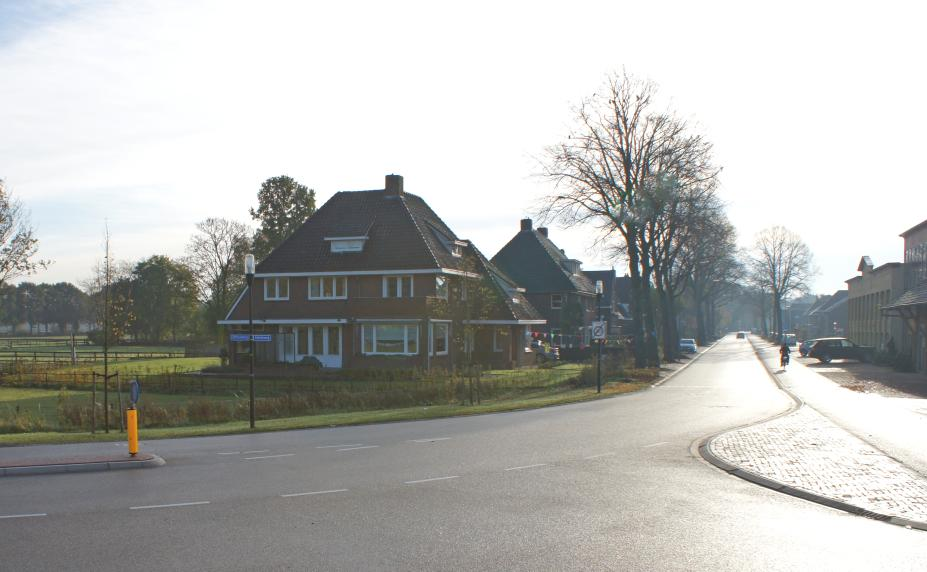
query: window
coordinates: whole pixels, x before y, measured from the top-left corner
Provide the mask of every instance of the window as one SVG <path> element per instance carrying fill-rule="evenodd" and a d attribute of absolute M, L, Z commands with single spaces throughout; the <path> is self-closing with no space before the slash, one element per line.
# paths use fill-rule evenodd
<path fill-rule="evenodd" d="M 328 328 L 328 355 L 340 355 L 340 328 L 336 326 L 332 326 Z"/>
<path fill-rule="evenodd" d="M 360 238 L 346 239 L 329 239 L 331 244 L 331 253 L 341 253 L 362 252 L 366 238 L 365 236 Z"/>
<path fill-rule="evenodd" d="M 363 326 L 363 349 L 365 354 L 387 354 L 412 355 L 418 353 L 418 325 L 388 324 L 370 324 Z"/>
<path fill-rule="evenodd" d="M 563 294 L 551 294 L 551 309 L 561 309 L 563 306 Z"/>
<path fill-rule="evenodd" d="M 398 298 L 405 297 L 410 298 L 414 296 L 412 276 L 385 276 L 383 279 L 383 298 Z"/>
<path fill-rule="evenodd" d="M 448 287 L 449 289 L 447 278 L 443 276 L 436 276 L 436 296 L 443 299 L 448 300 Z"/>
<path fill-rule="evenodd" d="M 322 355 L 324 352 L 324 340 L 323 327 L 312 327 L 312 355 Z"/>
<path fill-rule="evenodd" d="M 449 323 L 433 323 L 431 327 L 432 335 L 432 355 L 448 355 Z"/>
<path fill-rule="evenodd" d="M 510 331 L 506 328 L 495 328 L 493 334 L 493 352 L 504 352 L 509 347 L 510 339 Z"/>
<path fill-rule="evenodd" d="M 460 292 L 459 290 L 460 297 L 460 301 L 466 301 L 468 297 L 468 283 L 467 279 L 461 279 L 460 284 Z"/>
<path fill-rule="evenodd" d="M 288 278 L 264 278 L 264 300 L 289 300 Z"/>
<path fill-rule="evenodd" d="M 310 277 L 308 280 L 309 285 L 308 294 L 308 299 L 343 299 L 347 298 L 347 278 L 342 276 L 324 276 L 320 277 Z"/>

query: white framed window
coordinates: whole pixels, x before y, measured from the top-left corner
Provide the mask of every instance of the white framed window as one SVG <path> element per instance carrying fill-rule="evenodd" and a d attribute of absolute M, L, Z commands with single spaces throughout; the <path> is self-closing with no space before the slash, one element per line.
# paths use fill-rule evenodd
<path fill-rule="evenodd" d="M 308 299 L 312 300 L 335 299 L 347 299 L 347 278 L 343 276 L 322 276 L 320 277 L 310 277 L 308 280 Z"/>
<path fill-rule="evenodd" d="M 383 279 L 382 293 L 384 298 L 411 298 L 414 294 L 413 280 L 412 276 L 384 276 Z"/>
<path fill-rule="evenodd" d="M 431 324 L 431 355 L 448 355 L 449 349 L 449 323 L 439 322 L 435 322 Z"/>
<path fill-rule="evenodd" d="M 563 306 L 563 294 L 551 294 L 551 309 L 561 309 Z"/>
<path fill-rule="evenodd" d="M 272 300 L 289 300 L 289 279 L 284 277 L 282 278 L 264 278 L 264 299 L 269 301 Z"/>
<path fill-rule="evenodd" d="M 449 296 L 449 286 L 447 278 L 443 276 L 437 276 L 435 279 L 435 287 L 436 297 L 447 300 Z"/>
<path fill-rule="evenodd" d="M 493 352 L 504 352 L 509 347 L 510 341 L 510 332 L 507 328 L 499 327 L 493 329 Z"/>
<path fill-rule="evenodd" d="M 363 353 L 367 355 L 418 355 L 418 324 L 364 324 L 362 327 Z"/>

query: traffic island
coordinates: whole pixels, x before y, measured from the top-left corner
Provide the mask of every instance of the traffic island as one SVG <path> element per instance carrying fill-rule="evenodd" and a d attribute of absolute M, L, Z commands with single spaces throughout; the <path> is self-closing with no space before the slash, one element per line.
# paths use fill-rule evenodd
<path fill-rule="evenodd" d="M 151 468 L 158 467 L 167 463 L 160 457 L 152 454 L 140 454 L 133 456 L 125 454 L 107 455 L 54 458 L 0 461 L 0 476 L 11 476 L 64 473 L 74 473 L 116 470 Z"/>

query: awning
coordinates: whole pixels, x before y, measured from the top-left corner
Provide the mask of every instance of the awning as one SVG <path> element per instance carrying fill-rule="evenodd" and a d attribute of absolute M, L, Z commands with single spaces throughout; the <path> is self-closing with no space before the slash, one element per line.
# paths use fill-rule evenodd
<path fill-rule="evenodd" d="M 926 281 L 913 288 L 905 292 L 897 299 L 887 306 L 882 307 L 881 312 L 883 316 L 910 318 L 921 307 L 927 307 L 927 281 Z"/>

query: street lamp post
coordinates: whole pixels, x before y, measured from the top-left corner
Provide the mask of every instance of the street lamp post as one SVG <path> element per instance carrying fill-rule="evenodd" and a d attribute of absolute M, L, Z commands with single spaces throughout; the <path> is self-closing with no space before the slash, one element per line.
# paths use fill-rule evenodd
<path fill-rule="evenodd" d="M 255 406 L 254 365 L 255 355 L 253 313 L 253 288 L 252 288 L 255 271 L 255 259 L 253 254 L 247 254 L 244 261 L 248 292 L 248 311 L 249 333 L 249 412 L 250 428 L 255 428 Z"/>
<path fill-rule="evenodd" d="M 601 300 L 603 292 L 603 282 L 600 280 L 595 282 L 596 304 L 599 324 L 602 325 L 603 319 L 602 320 Z M 601 371 L 602 349 L 603 341 L 600 337 L 598 340 L 598 349 L 596 375 L 597 393 L 601 393 Z"/>

